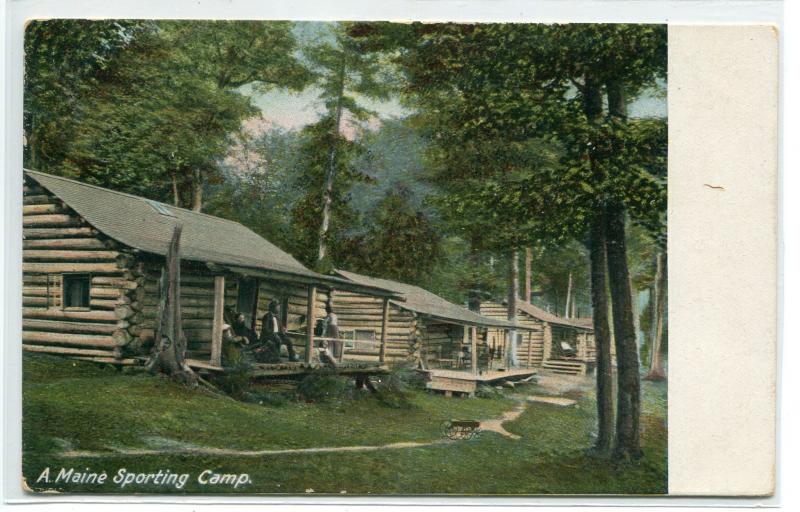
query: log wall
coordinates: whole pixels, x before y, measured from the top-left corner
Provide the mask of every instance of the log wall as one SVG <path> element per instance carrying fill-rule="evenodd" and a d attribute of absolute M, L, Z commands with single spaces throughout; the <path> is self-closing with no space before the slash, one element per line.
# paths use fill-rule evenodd
<path fill-rule="evenodd" d="M 30 178 L 26 178 L 23 193 L 23 350 L 63 355 L 109 362 L 120 361 L 131 352 L 130 316 L 131 306 L 136 302 L 141 283 L 131 269 L 135 258 L 129 250 L 95 230 L 65 204 Z M 62 299 L 63 275 L 72 273 L 86 273 L 90 277 L 89 309 L 65 308 Z"/>
<path fill-rule="evenodd" d="M 332 303 L 334 311 L 338 318 L 340 333 L 344 331 L 367 330 L 375 331 L 375 342 L 380 342 L 382 330 L 382 298 L 341 291 L 334 291 Z M 417 329 L 417 315 L 390 303 L 387 327 L 386 362 L 390 365 L 416 360 L 420 346 L 420 338 Z M 379 345 L 357 345 L 353 348 L 345 349 L 344 361 L 379 361 Z"/>
<path fill-rule="evenodd" d="M 528 367 L 536 367 L 541 366 L 544 356 L 544 322 L 534 318 L 522 312 L 518 312 L 517 321 L 520 324 L 533 330 L 530 331 L 521 331 L 522 340 L 517 349 L 517 358 L 519 366 Z M 502 304 L 494 302 L 483 302 L 480 306 L 480 314 L 494 319 L 507 320 L 508 310 L 506 306 Z"/>

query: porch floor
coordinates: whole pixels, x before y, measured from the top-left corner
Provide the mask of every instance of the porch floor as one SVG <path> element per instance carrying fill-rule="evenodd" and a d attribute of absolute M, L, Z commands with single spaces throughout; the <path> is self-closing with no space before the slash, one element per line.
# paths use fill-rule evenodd
<path fill-rule="evenodd" d="M 461 380 L 466 380 L 489 383 L 501 380 L 507 380 L 511 378 L 523 378 L 534 375 L 538 372 L 536 368 L 516 368 L 518 369 L 498 370 L 484 371 L 478 374 L 473 374 L 468 370 L 430 369 L 420 371 L 428 374 L 432 377 L 436 377 Z"/>
<path fill-rule="evenodd" d="M 319 372 L 320 373 L 332 373 L 344 375 L 352 375 L 361 374 L 370 375 L 385 374 L 390 371 L 386 363 L 354 361 L 339 362 L 336 368 L 315 362 L 309 364 L 304 362 L 287 362 L 276 363 L 255 363 L 249 371 L 250 376 L 255 377 L 290 376 Z M 224 372 L 225 368 L 211 364 L 207 361 L 192 359 L 186 359 L 191 368 L 219 372 Z"/>

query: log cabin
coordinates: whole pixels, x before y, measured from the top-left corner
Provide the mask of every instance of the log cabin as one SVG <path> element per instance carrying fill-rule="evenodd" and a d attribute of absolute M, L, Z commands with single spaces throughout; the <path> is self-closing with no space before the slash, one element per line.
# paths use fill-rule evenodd
<path fill-rule="evenodd" d="M 153 344 L 159 300 L 159 280 L 169 242 L 175 225 L 182 224 L 181 251 L 181 310 L 190 366 L 220 370 L 224 310 L 227 306 L 244 314 L 247 322 L 257 332 L 270 300 L 279 303 L 288 335 L 306 367 L 311 367 L 319 341 L 314 335 L 315 320 L 325 315 L 325 303 L 334 289 L 369 297 L 388 310 L 388 300 L 403 300 L 391 291 L 313 272 L 285 252 L 239 223 L 65 178 L 28 170 L 24 172 L 23 212 L 23 349 L 116 364 L 135 364 L 147 358 Z M 377 364 L 382 364 L 386 337 L 379 337 Z"/>
<path fill-rule="evenodd" d="M 480 315 L 464 307 L 452 303 L 421 287 L 386 279 L 381 279 L 343 270 L 335 270 L 335 274 L 358 284 L 390 290 L 402 297 L 402 301 L 390 300 L 388 341 L 386 347 L 390 359 L 421 362 L 424 367 L 468 369 L 478 372 L 505 366 L 502 357 L 506 347 L 508 333 L 515 330 L 528 330 L 525 326 L 513 324 L 505 320 Z M 352 346 L 356 347 L 360 339 L 371 339 L 380 334 L 378 307 L 375 299 L 352 293 L 343 293 L 336 291 L 332 301 L 334 310 L 339 318 L 340 330 L 353 339 Z"/>
<path fill-rule="evenodd" d="M 524 377 L 533 373 L 528 371 L 515 372 L 505 364 L 504 354 L 508 348 L 509 332 L 526 331 L 527 327 L 504 320 L 480 315 L 464 307 L 454 304 L 423 288 L 391 280 L 377 278 L 337 269 L 334 274 L 358 284 L 390 290 L 402 297 L 402 301 L 389 299 L 388 323 L 387 362 L 413 362 L 429 374 L 428 388 L 451 392 L 473 394 L 478 381 L 491 381 L 515 376 Z M 375 299 L 356 293 L 336 291 L 332 299 L 333 308 L 338 317 L 341 336 L 351 339 L 350 357 L 376 357 L 364 353 L 359 346 L 360 340 L 371 340 L 381 334 L 379 306 Z"/>
<path fill-rule="evenodd" d="M 596 362 L 596 355 L 592 322 L 592 318 L 582 318 L 568 319 L 558 316 L 530 303 L 518 301 L 517 323 L 526 326 L 527 330 L 518 333 L 517 348 L 517 362 L 520 367 L 538 367 L 561 374 L 584 375 L 592 370 Z M 486 301 L 479 305 L 480 314 L 493 318 L 507 318 L 508 306 L 504 303 Z"/>

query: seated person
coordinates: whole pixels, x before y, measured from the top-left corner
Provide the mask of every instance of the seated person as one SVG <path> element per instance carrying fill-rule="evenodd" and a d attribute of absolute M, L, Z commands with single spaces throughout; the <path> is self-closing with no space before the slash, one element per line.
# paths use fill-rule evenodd
<path fill-rule="evenodd" d="M 268 311 L 262 319 L 262 325 L 261 336 L 259 340 L 259 348 L 253 351 L 256 357 L 259 362 L 278 362 L 280 359 L 280 349 L 282 345 L 286 345 L 290 361 L 296 361 L 299 359 L 296 354 L 290 340 L 285 336 L 286 330 L 280 318 L 278 305 L 276 301 L 271 301 L 268 307 Z"/>
<path fill-rule="evenodd" d="M 253 329 L 252 329 L 246 324 L 245 317 L 244 313 L 238 313 L 235 317 L 232 327 L 233 333 L 237 336 L 243 337 L 247 339 L 247 344 L 251 343 L 255 343 L 258 339 L 258 337 Z"/>

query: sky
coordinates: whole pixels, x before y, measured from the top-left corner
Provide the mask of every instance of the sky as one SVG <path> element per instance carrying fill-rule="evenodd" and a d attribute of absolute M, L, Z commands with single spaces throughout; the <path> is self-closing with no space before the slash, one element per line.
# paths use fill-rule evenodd
<path fill-rule="evenodd" d="M 298 93 L 276 90 L 265 93 L 255 93 L 249 88 L 244 88 L 243 92 L 252 96 L 255 104 L 260 109 L 267 124 L 271 124 L 289 130 L 297 130 L 318 120 L 324 109 L 323 103 L 319 100 L 319 89 L 312 87 Z M 629 116 L 634 117 L 667 117 L 667 101 L 665 92 L 666 84 L 660 84 L 659 91 L 647 91 L 629 105 Z M 359 98 L 362 105 L 375 112 L 380 119 L 402 118 L 408 113 L 396 99 L 384 102 L 371 100 L 367 98 Z"/>

